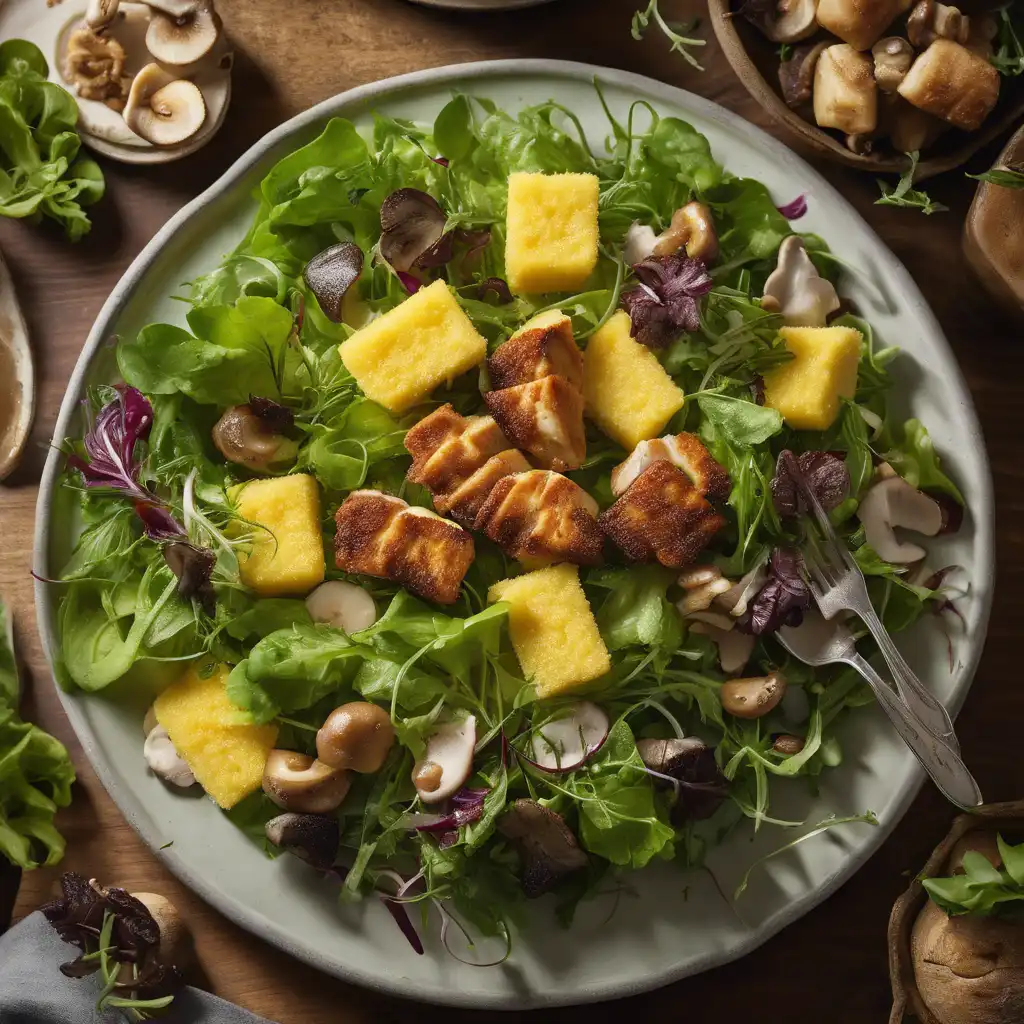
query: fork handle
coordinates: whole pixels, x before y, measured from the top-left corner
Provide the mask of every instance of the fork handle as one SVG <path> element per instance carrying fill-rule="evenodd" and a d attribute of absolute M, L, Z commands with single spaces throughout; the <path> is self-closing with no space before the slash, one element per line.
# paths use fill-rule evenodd
<path fill-rule="evenodd" d="M 899 697 L 927 729 L 942 739 L 956 752 L 960 749 L 955 735 L 952 721 L 944 706 L 924 685 L 907 663 L 873 609 L 869 604 L 866 610 L 856 609 L 876 641 L 893 675 Z"/>
<path fill-rule="evenodd" d="M 929 731 L 919 720 L 915 720 L 914 712 L 902 702 L 888 684 L 865 658 L 855 653 L 845 661 L 860 673 L 870 685 L 881 707 L 902 738 L 940 790 L 950 802 L 964 810 L 975 808 L 984 801 L 976 781 L 963 761 L 956 747 Z"/>

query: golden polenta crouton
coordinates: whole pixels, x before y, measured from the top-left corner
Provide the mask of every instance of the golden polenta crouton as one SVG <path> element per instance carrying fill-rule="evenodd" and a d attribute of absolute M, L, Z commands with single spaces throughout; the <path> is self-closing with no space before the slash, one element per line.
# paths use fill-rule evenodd
<path fill-rule="evenodd" d="M 557 375 L 550 375 L 540 379 L 485 394 L 484 398 L 490 412 L 512 444 L 529 453 L 540 467 L 557 470 L 576 469 L 583 463 L 586 452 L 586 440 L 583 421 L 584 402 L 581 392 L 565 378 Z"/>
<path fill-rule="evenodd" d="M 319 488 L 315 479 L 308 474 L 292 474 L 281 477 L 255 479 L 232 488 L 229 495 L 235 503 L 238 516 L 255 526 L 238 523 L 233 529 L 233 533 L 252 533 L 251 548 L 239 553 L 239 572 L 243 583 L 262 596 L 304 595 L 324 580 L 325 565 Z"/>
<path fill-rule="evenodd" d="M 718 499 L 727 499 L 732 488 L 728 472 L 711 454 L 696 435 L 684 432 L 677 435 L 667 435 L 661 438 L 640 442 L 626 460 L 614 468 L 611 475 L 611 489 L 616 497 L 621 496 L 629 487 L 649 466 L 658 461 L 668 461 L 684 471 L 697 489 L 706 496 Z"/>
<path fill-rule="evenodd" d="M 1000 93 L 1000 75 L 989 61 L 956 42 L 941 38 L 935 40 L 915 61 L 898 87 L 898 93 L 914 106 L 968 132 L 977 130 L 995 106 Z"/>
<path fill-rule="evenodd" d="M 486 343 L 460 306 L 444 281 L 439 280 L 416 292 L 396 307 L 357 331 L 339 346 L 343 363 L 369 398 L 395 413 L 401 413 L 427 398 L 433 389 L 452 380 L 482 362 L 486 355 Z"/>
<path fill-rule="evenodd" d="M 676 569 L 692 562 L 725 522 L 694 486 L 685 472 L 668 461 L 658 460 L 642 472 L 619 499 L 599 517 L 599 522 L 606 535 L 634 561 L 655 561 Z"/>
<path fill-rule="evenodd" d="M 580 564 L 597 564 L 602 558 L 603 539 L 596 520 L 597 504 L 581 487 L 555 471 L 532 470 L 499 479 L 481 508 L 475 526 L 513 557 L 525 564 L 533 565 L 564 561 Z"/>
<path fill-rule="evenodd" d="M 559 310 L 553 310 L 534 317 L 502 344 L 487 361 L 492 389 L 499 390 L 523 384 L 551 375 L 561 376 L 578 389 L 582 389 L 583 373 L 583 356 L 574 339 L 571 319 Z"/>
<path fill-rule="evenodd" d="M 184 675 L 160 694 L 153 705 L 158 723 L 165 728 L 177 752 L 188 765 L 198 782 L 221 808 L 230 809 L 246 796 L 260 788 L 267 759 L 276 742 L 278 730 L 276 725 L 239 724 L 241 712 L 227 697 L 226 682 L 230 667 L 220 664 L 204 678 L 199 674 L 198 663 L 193 663 Z"/>
<path fill-rule="evenodd" d="M 390 579 L 417 595 L 440 604 L 450 604 L 457 600 L 460 585 L 474 557 L 473 539 L 464 529 L 426 509 L 409 505 L 402 499 L 373 490 L 353 491 L 336 512 L 335 562 L 342 571 Z"/>
<path fill-rule="evenodd" d="M 579 290 L 595 268 L 598 256 L 598 210 L 599 184 L 596 175 L 577 173 L 549 174 L 518 172 L 509 175 L 506 221 L 506 276 L 512 292 L 527 294 Z"/>
<path fill-rule="evenodd" d="M 590 338 L 584 356 L 584 392 L 586 412 L 602 431 L 629 451 L 641 441 L 654 437 L 663 430 L 667 422 L 684 405 L 685 397 L 650 349 L 630 337 L 630 315 L 620 310 Z"/>
<path fill-rule="evenodd" d="M 608 671 L 611 664 L 607 649 L 600 635 L 595 618 L 578 579 L 578 570 L 575 566 L 563 564 L 538 570 L 491 585 L 489 596 L 490 602 L 503 601 L 509 604 L 509 629 L 510 637 L 525 678 L 533 682 L 540 697 L 547 698 L 568 692 Z"/>

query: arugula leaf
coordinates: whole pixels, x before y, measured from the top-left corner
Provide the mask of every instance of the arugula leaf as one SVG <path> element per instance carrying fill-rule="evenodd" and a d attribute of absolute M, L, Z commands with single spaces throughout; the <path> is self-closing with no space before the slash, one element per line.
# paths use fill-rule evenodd
<path fill-rule="evenodd" d="M 83 208 L 100 200 L 105 188 L 103 174 L 94 160 L 79 156 L 81 141 L 76 131 L 78 108 L 73 96 L 59 86 L 48 81 L 48 65 L 40 50 L 28 40 L 10 39 L 0 45 L 0 216 L 38 220 L 44 215 L 60 222 L 71 240 L 76 242 L 92 228 Z"/>
<path fill-rule="evenodd" d="M 1019 5 L 1011 0 L 998 10 L 997 34 L 995 39 L 994 52 L 990 60 L 1000 73 L 1006 76 L 1018 76 L 1024 73 L 1024 45 L 1022 41 L 1024 30 L 1017 17 L 1020 13 Z"/>
<path fill-rule="evenodd" d="M 1024 168 L 1010 165 L 1005 167 L 994 167 L 987 171 L 977 175 L 967 174 L 968 178 L 997 185 L 1002 187 L 1014 189 L 1024 189 Z"/>
<path fill-rule="evenodd" d="M 624 569 L 606 569 L 590 572 L 586 584 L 610 591 L 598 608 L 597 617 L 599 629 L 609 649 L 615 651 L 631 646 L 649 647 L 671 654 L 679 647 L 682 637 L 682 622 L 678 611 L 666 596 L 668 587 L 674 583 L 677 573 L 658 566 L 643 566 Z"/>
<path fill-rule="evenodd" d="M 717 431 L 731 444 L 750 446 L 761 444 L 781 431 L 783 425 L 782 416 L 777 410 L 758 405 L 751 401 L 727 395 L 721 392 L 704 392 L 697 396 L 698 406 Z"/>
<path fill-rule="evenodd" d="M 910 165 L 894 188 L 890 188 L 885 182 L 879 180 L 878 185 L 882 194 L 880 198 L 875 201 L 875 205 L 886 205 L 912 209 L 919 209 L 923 214 L 930 215 L 934 213 L 948 211 L 948 207 L 933 201 L 926 192 L 912 188 L 920 155 L 918 151 L 905 154 L 910 159 Z"/>
<path fill-rule="evenodd" d="M 11 618 L 0 601 L 0 855 L 24 870 L 57 864 L 63 856 L 65 842 L 53 824 L 57 808 L 69 806 L 75 773 L 66 749 L 60 742 L 37 727 L 21 720 L 17 712 L 20 687 L 14 652 Z"/>
<path fill-rule="evenodd" d="M 968 851 L 963 858 L 963 873 L 947 877 L 922 878 L 922 884 L 932 900 L 950 916 L 976 914 L 981 916 L 1000 915 L 1017 912 L 1021 909 L 1017 904 L 1024 902 L 1024 843 L 1012 847 L 999 835 L 996 843 L 1004 867 L 996 869 L 987 857 L 976 851 Z"/>

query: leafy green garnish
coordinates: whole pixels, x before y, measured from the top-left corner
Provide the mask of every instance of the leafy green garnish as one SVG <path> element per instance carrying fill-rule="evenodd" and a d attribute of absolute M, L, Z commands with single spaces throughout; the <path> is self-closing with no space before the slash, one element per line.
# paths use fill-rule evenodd
<path fill-rule="evenodd" d="M 43 215 L 61 223 L 71 240 L 78 241 L 92 226 L 83 209 L 101 199 L 105 186 L 102 172 L 94 160 L 79 155 L 81 141 L 77 132 L 78 106 L 70 93 L 47 80 L 49 69 L 41 51 L 28 40 L 13 39 L 0 43 L 0 217 L 40 219 Z"/>
<path fill-rule="evenodd" d="M 661 14 L 659 8 L 659 0 L 650 0 L 646 10 L 636 10 L 633 15 L 631 33 L 634 40 L 641 40 L 652 19 L 670 42 L 670 52 L 679 52 L 685 60 L 698 70 L 704 69 L 689 51 L 689 47 L 698 47 L 706 45 L 706 40 L 688 35 L 697 28 L 698 23 L 696 19 L 678 27 L 678 32 Z"/>
<path fill-rule="evenodd" d="M 37 727 L 21 720 L 17 712 L 21 689 L 14 654 L 11 620 L 4 606 L 0 601 L 0 854 L 17 866 L 27 870 L 42 866 L 54 866 L 63 856 L 66 843 L 54 826 L 54 816 L 58 808 L 69 806 L 75 774 L 67 751 L 60 742 Z"/>
<path fill-rule="evenodd" d="M 926 215 L 949 210 L 945 205 L 933 201 L 926 192 L 913 188 L 914 178 L 919 160 L 920 153 L 916 151 L 907 154 L 911 164 L 893 189 L 879 179 L 878 184 L 882 194 L 880 198 L 875 201 L 876 205 L 886 205 L 919 210 Z"/>
<path fill-rule="evenodd" d="M 994 51 L 990 60 L 1000 73 L 1007 76 L 1018 76 L 1024 73 L 1024 45 L 1022 41 L 1024 31 L 1017 17 L 1020 12 L 1019 4 L 1012 0 L 998 11 L 997 35 L 994 44 Z"/>
<path fill-rule="evenodd" d="M 968 174 L 967 177 L 1003 187 L 1015 189 L 1024 189 L 1024 168 L 1011 165 L 1004 167 L 994 167 L 990 170 L 977 175 Z"/>
<path fill-rule="evenodd" d="M 998 851 L 1003 867 L 997 869 L 988 858 L 973 849 L 965 853 L 963 859 L 963 873 L 945 877 L 922 878 L 922 884 L 932 900 L 949 915 L 956 916 L 968 914 L 987 915 L 1020 912 L 1023 908 L 1016 904 L 1024 903 L 1024 843 L 1011 847 L 1000 834 L 997 838 Z"/>

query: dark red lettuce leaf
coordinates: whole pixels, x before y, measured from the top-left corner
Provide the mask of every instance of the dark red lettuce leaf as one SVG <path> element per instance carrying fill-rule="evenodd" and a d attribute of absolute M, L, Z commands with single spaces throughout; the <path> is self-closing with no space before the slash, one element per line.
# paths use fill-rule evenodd
<path fill-rule="evenodd" d="M 694 332 L 700 329 L 700 314 L 699 299 L 712 288 L 713 283 L 704 263 L 677 253 L 647 259 L 633 266 L 633 271 L 641 284 L 622 293 L 622 302 L 631 319 L 631 336 L 651 348 L 662 348 L 682 331 Z"/>
<path fill-rule="evenodd" d="M 849 473 L 844 461 L 835 454 L 822 451 L 805 452 L 796 457 L 790 450 L 783 450 L 777 460 L 776 471 L 770 485 L 774 507 L 781 517 L 790 517 L 807 512 L 799 484 L 801 477 L 826 512 L 838 506 L 847 497 L 850 487 Z"/>
<path fill-rule="evenodd" d="M 294 422 L 294 414 L 293 410 L 268 398 L 250 395 L 248 405 L 253 413 L 274 432 L 281 432 L 293 426 Z"/>
<path fill-rule="evenodd" d="M 799 552 L 793 549 L 777 548 L 772 552 L 768 568 L 768 580 L 750 604 L 746 613 L 738 620 L 737 627 L 745 632 L 760 636 L 775 632 L 782 626 L 798 627 L 803 620 L 804 611 L 811 606 L 812 596 L 803 575 L 803 560 Z"/>

